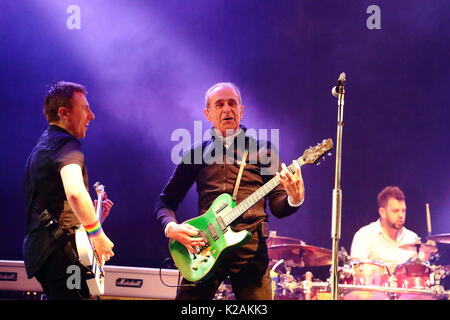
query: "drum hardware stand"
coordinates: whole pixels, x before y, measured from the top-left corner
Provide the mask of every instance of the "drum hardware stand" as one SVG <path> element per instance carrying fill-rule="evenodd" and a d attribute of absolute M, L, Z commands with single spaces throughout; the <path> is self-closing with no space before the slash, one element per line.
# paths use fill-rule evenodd
<path fill-rule="evenodd" d="M 288 265 L 290 264 L 286 264 L 285 270 L 286 268 L 286 273 L 283 280 L 287 283 L 283 283 L 283 289 L 282 294 L 285 295 L 288 290 L 292 293 L 292 288 L 289 287 L 290 279 L 291 277 L 292 279 L 291 270 L 291 266 Z"/>
<path fill-rule="evenodd" d="M 393 292 L 388 292 L 387 295 L 390 301 L 391 300 L 398 300 L 399 296 L 397 293 Z"/>
<path fill-rule="evenodd" d="M 444 287 L 441 284 L 441 279 L 442 279 L 446 276 L 447 272 L 443 270 L 441 266 L 434 266 L 432 267 L 431 280 L 432 284 L 431 288 L 430 288 L 434 296 L 447 298 L 445 299 L 449 300 L 450 296 L 449 292 L 446 292 Z"/>
<path fill-rule="evenodd" d="M 308 270 L 305 274 L 305 280 L 301 282 L 301 286 L 300 286 L 304 292 L 304 300 L 311 300 L 312 296 L 313 274 L 309 271 Z"/>
<path fill-rule="evenodd" d="M 415 244 L 416 250 L 416 259 L 419 260 L 423 260 L 420 258 L 420 254 L 421 240 L 419 240 L 420 242 L 419 242 Z"/>
<path fill-rule="evenodd" d="M 343 117 L 344 95 L 344 87 L 346 79 L 345 73 L 341 73 L 337 82 L 337 86 L 332 89 L 333 96 L 337 97 L 338 101 L 337 137 L 336 138 L 336 156 L 335 179 L 332 202 L 332 228 L 331 235 L 333 244 L 332 247 L 332 259 L 331 284 L 332 300 L 338 300 L 338 261 L 339 243 L 341 231 L 342 196 L 342 191 L 340 187 L 341 173 L 341 157 L 342 145 Z"/>
<path fill-rule="evenodd" d="M 439 292 L 444 291 L 444 289 L 441 285 L 440 283 L 442 278 L 443 278 L 446 276 L 446 272 L 439 266 L 431 266 L 432 273 L 431 274 L 431 283 L 433 284 L 432 289 L 434 291 Z"/>
<path fill-rule="evenodd" d="M 391 288 L 396 288 L 397 286 L 397 282 L 395 276 L 392 274 L 391 274 L 388 279 L 388 287 Z M 398 300 L 399 296 L 397 292 L 386 292 L 388 297 L 389 297 L 389 300 Z"/>

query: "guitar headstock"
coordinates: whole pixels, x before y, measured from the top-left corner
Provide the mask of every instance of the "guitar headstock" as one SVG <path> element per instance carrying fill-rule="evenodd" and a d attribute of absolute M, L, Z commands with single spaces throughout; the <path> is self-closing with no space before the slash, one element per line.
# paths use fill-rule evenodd
<path fill-rule="evenodd" d="M 105 187 L 97 181 L 93 186 L 97 194 L 98 195 L 102 193 L 103 192 L 104 192 Z"/>
<path fill-rule="evenodd" d="M 321 157 L 333 148 L 333 143 L 331 139 L 324 139 L 322 142 L 313 147 L 311 147 L 305 150 L 303 154 L 297 161 L 298 161 L 303 164 L 313 164 L 317 162 Z"/>

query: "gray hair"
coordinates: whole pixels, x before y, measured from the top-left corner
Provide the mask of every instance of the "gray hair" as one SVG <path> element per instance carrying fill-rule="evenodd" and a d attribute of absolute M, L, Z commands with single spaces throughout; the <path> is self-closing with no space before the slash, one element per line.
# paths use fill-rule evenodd
<path fill-rule="evenodd" d="M 239 88 L 234 84 L 230 82 L 221 82 L 214 85 L 207 90 L 205 96 L 205 105 L 207 109 L 209 106 L 209 101 L 212 91 L 219 87 L 228 87 L 232 89 L 237 93 L 239 100 L 239 104 L 242 105 L 242 99 Z"/>

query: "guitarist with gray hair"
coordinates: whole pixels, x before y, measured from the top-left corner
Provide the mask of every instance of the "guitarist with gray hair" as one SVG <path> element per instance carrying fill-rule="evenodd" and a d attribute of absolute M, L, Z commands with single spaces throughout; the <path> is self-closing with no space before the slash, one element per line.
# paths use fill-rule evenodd
<path fill-rule="evenodd" d="M 295 162 L 289 171 L 284 164 L 280 164 L 276 151 L 268 142 L 260 141 L 246 135 L 246 128 L 240 125 L 244 112 L 241 95 L 238 88 L 233 83 L 217 83 L 206 92 L 204 114 L 207 120 L 212 123 L 211 139 L 193 147 L 185 154 L 156 201 L 155 208 L 156 217 L 161 223 L 166 236 L 170 239 L 172 257 L 179 257 L 180 263 L 175 262 L 184 276 L 177 294 L 177 299 L 212 299 L 217 289 L 226 277 L 230 277 L 234 293 L 237 299 L 255 300 L 272 300 L 271 281 L 268 268 L 269 262 L 266 241 L 268 234 L 267 216 L 265 208 L 267 202 L 272 213 L 279 218 L 288 216 L 296 212 L 304 199 L 304 187 L 299 164 Z M 214 209 L 213 215 L 215 222 L 210 224 L 203 230 L 189 223 L 178 223 L 175 212 L 186 194 L 195 182 L 198 191 L 199 216 Z M 225 213 L 236 204 L 243 203 L 245 199 L 274 177 L 277 177 L 278 185 L 239 216 L 227 221 Z M 227 248 L 227 254 L 218 255 L 220 244 L 213 244 L 214 240 L 221 241 L 221 237 L 230 237 L 236 232 L 243 234 L 244 238 Z M 275 171 L 268 175 L 261 174 L 268 165 L 260 161 L 263 153 L 276 162 Z M 221 197 L 225 193 L 234 194 L 233 203 Z M 194 155 L 199 153 L 203 155 L 201 163 L 197 163 Z M 216 161 L 205 161 L 205 155 L 212 156 Z M 207 262 L 220 258 L 214 265 Z M 199 273 L 202 269 L 206 270 L 204 275 Z M 186 264 L 186 273 L 182 271 Z M 229 159 L 230 154 L 234 159 Z"/>

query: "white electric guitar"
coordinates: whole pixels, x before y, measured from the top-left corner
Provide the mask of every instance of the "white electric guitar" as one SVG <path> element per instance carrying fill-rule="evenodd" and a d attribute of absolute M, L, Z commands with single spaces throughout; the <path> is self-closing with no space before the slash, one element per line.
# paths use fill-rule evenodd
<path fill-rule="evenodd" d="M 105 275 L 102 264 L 101 265 L 94 247 L 86 231 L 82 225 L 75 233 L 76 246 L 80 263 L 84 265 L 88 271 L 86 272 L 87 284 L 91 295 L 100 295 L 104 294 L 104 281 Z M 104 192 L 104 186 L 97 182 L 94 185 L 97 195 L 96 217 L 101 222 L 102 203 Z"/>

